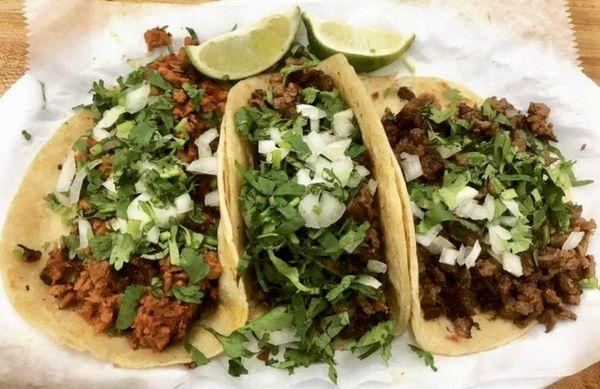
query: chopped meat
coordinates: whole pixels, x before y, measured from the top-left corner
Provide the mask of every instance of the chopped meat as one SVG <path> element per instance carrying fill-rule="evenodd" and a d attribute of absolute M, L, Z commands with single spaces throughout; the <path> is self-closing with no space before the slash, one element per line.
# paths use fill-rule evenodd
<path fill-rule="evenodd" d="M 356 300 L 357 304 L 366 315 L 369 316 L 373 315 L 377 313 L 381 313 L 388 314 L 389 310 L 388 306 L 383 301 L 379 300 L 371 300 L 361 295 L 357 295 Z"/>
<path fill-rule="evenodd" d="M 358 193 L 348 204 L 346 210 L 346 216 L 355 220 L 355 221 L 360 223 L 366 221 L 377 220 L 379 211 L 377 208 L 375 203 L 376 199 L 371 193 L 366 183 L 363 183 Z"/>
<path fill-rule="evenodd" d="M 300 86 L 302 88 L 312 87 L 317 89 L 321 91 L 334 91 L 335 86 L 333 79 L 322 71 L 318 69 L 309 69 L 292 73 L 288 78 L 290 83 L 293 83 Z"/>
<path fill-rule="evenodd" d="M 399 160 L 402 153 L 406 153 L 419 156 L 424 178 L 432 183 L 438 181 L 442 178 L 445 166 L 443 160 L 423 129 L 419 128 L 414 128 L 399 138 L 398 143 L 392 145 L 395 154 Z"/>
<path fill-rule="evenodd" d="M 188 279 L 188 275 L 180 266 L 172 265 L 170 261 L 170 257 L 168 256 L 160 261 L 160 270 L 162 274 L 163 278 L 163 289 L 164 293 L 169 293 L 172 287 L 177 286 L 186 286 Z"/>
<path fill-rule="evenodd" d="M 416 96 L 412 90 L 406 87 L 400 87 L 397 92 L 397 95 L 400 99 L 405 100 L 411 100 L 415 98 L 416 98 Z"/>
<path fill-rule="evenodd" d="M 499 123 L 491 121 L 485 119 L 480 109 L 472 107 L 463 103 L 458 105 L 458 117 L 467 121 L 472 124 L 473 132 L 485 139 L 491 138 L 500 130 Z"/>
<path fill-rule="evenodd" d="M 50 251 L 48 260 L 46 266 L 41 270 L 40 277 L 46 285 L 54 285 L 68 282 L 74 279 L 75 276 L 78 272 L 78 268 L 69 260 L 65 249 L 61 247 L 58 247 Z"/>
<path fill-rule="evenodd" d="M 531 103 L 528 110 L 527 122 L 529 126 L 529 130 L 537 137 L 544 140 L 557 141 L 553 131 L 553 125 L 547 121 L 550 113 L 550 108 L 544 104 L 538 103 Z"/>
<path fill-rule="evenodd" d="M 485 102 L 489 104 L 491 108 L 497 112 L 506 116 L 509 120 L 511 124 L 514 128 L 523 130 L 527 129 L 526 117 L 504 98 L 499 100 L 495 97 L 487 98 Z"/>
<path fill-rule="evenodd" d="M 22 249 L 22 257 L 23 261 L 28 262 L 34 262 L 38 261 L 41 257 L 41 251 L 28 248 L 28 247 L 22 244 L 17 244 L 18 247 Z"/>
<path fill-rule="evenodd" d="M 156 298 L 149 293 L 141 299 L 134 321 L 133 330 L 130 336 L 130 343 L 134 349 L 141 347 L 151 348 L 155 351 L 160 352 L 170 343 L 182 338 L 187 332 L 189 325 L 196 315 L 197 307 L 196 305 L 185 303 L 179 300 L 166 297 Z"/>
<path fill-rule="evenodd" d="M 292 117 L 296 112 L 296 104 L 302 96 L 300 93 L 301 88 L 293 82 L 290 82 L 285 85 L 283 83 L 283 76 L 280 74 L 275 74 L 270 77 L 270 86 L 273 96 L 273 108 L 279 112 L 283 117 Z"/>
<path fill-rule="evenodd" d="M 258 89 L 254 91 L 253 91 L 250 98 L 249 103 L 250 106 L 259 108 L 264 106 L 265 105 L 264 101 L 266 97 L 266 92 L 262 89 Z"/>
<path fill-rule="evenodd" d="M 476 324 L 471 317 L 460 317 L 452 321 L 455 331 L 456 335 L 460 337 L 467 338 L 472 338 L 471 331 L 472 327 L 476 325 Z"/>
<path fill-rule="evenodd" d="M 172 38 L 171 34 L 166 31 L 162 28 L 155 28 L 147 30 L 144 34 L 144 39 L 147 45 L 149 52 L 157 48 L 168 46 L 172 44 Z"/>
<path fill-rule="evenodd" d="M 430 124 L 429 123 L 421 111 L 427 106 L 436 107 L 435 101 L 435 97 L 432 95 L 424 93 L 409 101 L 400 111 L 396 116 L 395 120 L 396 124 L 399 128 L 407 129 L 418 128 L 427 129 Z"/>
<path fill-rule="evenodd" d="M 73 285 L 71 282 L 66 284 L 60 284 L 52 286 L 48 289 L 48 293 L 52 296 L 58 300 L 58 308 L 63 309 L 69 307 L 77 301 L 77 294 L 73 289 Z"/>
<path fill-rule="evenodd" d="M 113 271 L 107 261 L 91 261 L 87 268 L 82 271 L 74 284 L 73 289 L 77 294 L 77 299 L 79 303 L 76 309 L 77 313 L 92 325 L 98 333 L 105 332 L 114 325 L 120 304 L 121 292 L 118 287 Z"/>
<path fill-rule="evenodd" d="M 210 280 L 214 280 L 219 278 L 222 272 L 222 267 L 218 259 L 217 253 L 213 251 L 208 251 L 204 253 L 203 257 L 205 261 L 209 266 L 211 270 L 207 277 Z"/>

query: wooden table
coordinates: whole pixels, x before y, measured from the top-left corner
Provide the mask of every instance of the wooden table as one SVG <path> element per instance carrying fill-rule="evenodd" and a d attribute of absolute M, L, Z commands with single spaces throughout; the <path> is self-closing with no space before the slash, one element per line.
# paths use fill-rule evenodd
<path fill-rule="evenodd" d="M 27 49 L 24 19 L 22 13 L 22 0 L 0 0 L 0 95 L 25 72 Z M 570 0 L 572 14 L 576 37 L 584 72 L 598 83 L 600 83 L 600 0 Z M 593 388 L 600 387 L 600 362 L 575 375 L 564 379 L 555 384 L 554 388 Z"/>

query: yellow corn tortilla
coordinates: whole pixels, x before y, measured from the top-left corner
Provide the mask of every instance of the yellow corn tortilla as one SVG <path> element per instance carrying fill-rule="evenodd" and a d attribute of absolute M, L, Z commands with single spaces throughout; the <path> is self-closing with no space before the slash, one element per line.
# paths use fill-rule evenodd
<path fill-rule="evenodd" d="M 142 368 L 192 362 L 181 342 L 173 344 L 160 353 L 147 349 L 132 349 L 126 336 L 110 336 L 99 334 L 74 311 L 69 309 L 61 310 L 57 309 L 57 300 L 47 293 L 48 287 L 41 282 L 39 275 L 47 260 L 46 254 L 37 262 L 27 263 L 15 258 L 12 252 L 18 243 L 40 251 L 45 242 L 55 243 L 59 237 L 69 232 L 60 217 L 51 210 L 43 198 L 53 191 L 59 172 L 57 167 L 64 159 L 74 142 L 83 133 L 93 127 L 95 121 L 90 111 L 81 111 L 64 123 L 38 154 L 26 173 L 9 210 L 0 244 L 0 264 L 6 292 L 15 310 L 30 324 L 54 338 L 58 342 L 79 351 L 87 351 L 96 357 L 126 368 Z M 201 313 L 200 325 L 213 328 L 219 333 L 228 334 L 245 324 L 249 312 L 243 284 L 237 285 L 235 278 L 237 264 L 235 258 L 222 249 L 222 225 L 219 229 L 219 260 L 224 270 L 219 280 L 219 302 L 214 310 Z M 209 358 L 222 352 L 220 344 L 211 334 L 197 326 L 189 332 L 189 341 Z"/>
<path fill-rule="evenodd" d="M 405 236 L 402 232 L 404 227 L 401 203 L 394 185 L 394 168 L 395 158 L 380 124 L 379 119 L 358 77 L 343 55 L 335 55 L 322 62 L 317 68 L 331 76 L 337 88 L 354 113 L 360 128 L 364 144 L 372 160 L 374 177 L 378 183 L 377 195 L 379 202 L 382 228 L 385 244 L 388 280 L 386 292 L 395 323 L 394 334 L 399 335 L 405 331 L 408 325 L 410 309 L 409 278 Z M 243 181 L 242 175 L 236 167 L 236 162 L 245 167 L 253 165 L 253 147 L 244 139 L 237 134 L 235 126 L 235 113 L 239 108 L 247 105 L 252 92 L 257 89 L 267 89 L 269 75 L 244 80 L 230 90 L 223 122 L 222 135 L 224 146 L 221 150 L 219 184 L 225 197 L 221 201 L 221 217 L 228 223 L 222 223 L 226 249 L 237 258 L 243 253 L 245 245 L 245 225 L 239 200 L 239 196 Z"/>
<path fill-rule="evenodd" d="M 412 306 L 411 326 L 416 340 L 420 347 L 430 352 L 443 355 L 463 355 L 492 349 L 508 343 L 524 335 L 535 323 L 532 323 L 525 327 L 516 326 L 512 321 L 494 317 L 487 313 L 480 313 L 472 317 L 479 324 L 480 330 L 473 328 L 472 333 L 472 338 L 459 337 L 454 334 L 452 322 L 444 317 L 432 320 L 425 320 L 421 311 L 417 249 L 414 226 L 408 191 L 399 164 L 395 160 L 396 181 L 404 215 L 406 240 L 408 244 Z M 387 77 L 363 77 L 362 81 L 371 98 L 379 118 L 383 116 L 386 107 L 396 114 L 407 102 L 397 96 L 398 87 L 409 87 L 417 96 L 422 93 L 428 93 L 435 96 L 436 100 L 443 108 L 448 106 L 450 102 L 442 93 L 448 89 L 458 89 L 463 97 L 463 102 L 480 107 L 483 100 L 467 88 L 458 84 L 438 78 L 418 77 L 405 77 L 398 79 Z"/>

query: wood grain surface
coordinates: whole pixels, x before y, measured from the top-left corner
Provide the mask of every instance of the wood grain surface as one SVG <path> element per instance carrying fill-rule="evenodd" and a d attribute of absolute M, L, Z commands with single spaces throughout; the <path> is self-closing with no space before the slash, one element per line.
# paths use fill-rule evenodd
<path fill-rule="evenodd" d="M 0 0 L 0 96 L 26 71 L 27 59 L 26 25 L 22 12 L 23 0 Z M 584 73 L 600 84 L 600 0 L 570 0 L 571 10 L 576 38 Z M 561 380 L 551 387 L 560 389 L 575 388 L 600 388 L 600 362 L 591 366 L 579 373 Z M 188 3 L 196 0 L 183 0 Z M 128 0 L 132 1 L 144 1 L 142 0 Z M 168 2 L 174 0 L 162 0 Z"/>

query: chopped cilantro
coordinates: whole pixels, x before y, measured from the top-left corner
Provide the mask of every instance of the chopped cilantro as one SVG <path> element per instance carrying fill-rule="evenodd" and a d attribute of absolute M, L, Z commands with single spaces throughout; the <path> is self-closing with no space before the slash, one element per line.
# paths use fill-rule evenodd
<path fill-rule="evenodd" d="M 423 359 L 424 362 L 426 366 L 430 367 L 433 371 L 437 372 L 437 368 L 434 363 L 435 363 L 433 355 L 431 353 L 411 344 L 409 344 L 410 349 L 421 359 Z"/>
<path fill-rule="evenodd" d="M 183 344 L 185 350 L 192 359 L 192 360 L 196 365 L 197 367 L 205 365 L 211 361 L 199 350 L 186 340 Z"/>
<path fill-rule="evenodd" d="M 124 330 L 129 328 L 133 325 L 139 302 L 145 291 L 145 287 L 140 285 L 131 285 L 126 288 L 122 298 L 116 322 L 116 328 L 119 330 Z"/>
<path fill-rule="evenodd" d="M 184 302 L 195 304 L 199 304 L 204 294 L 198 286 L 192 285 L 187 286 L 177 286 L 172 288 L 171 291 L 176 298 Z"/>

